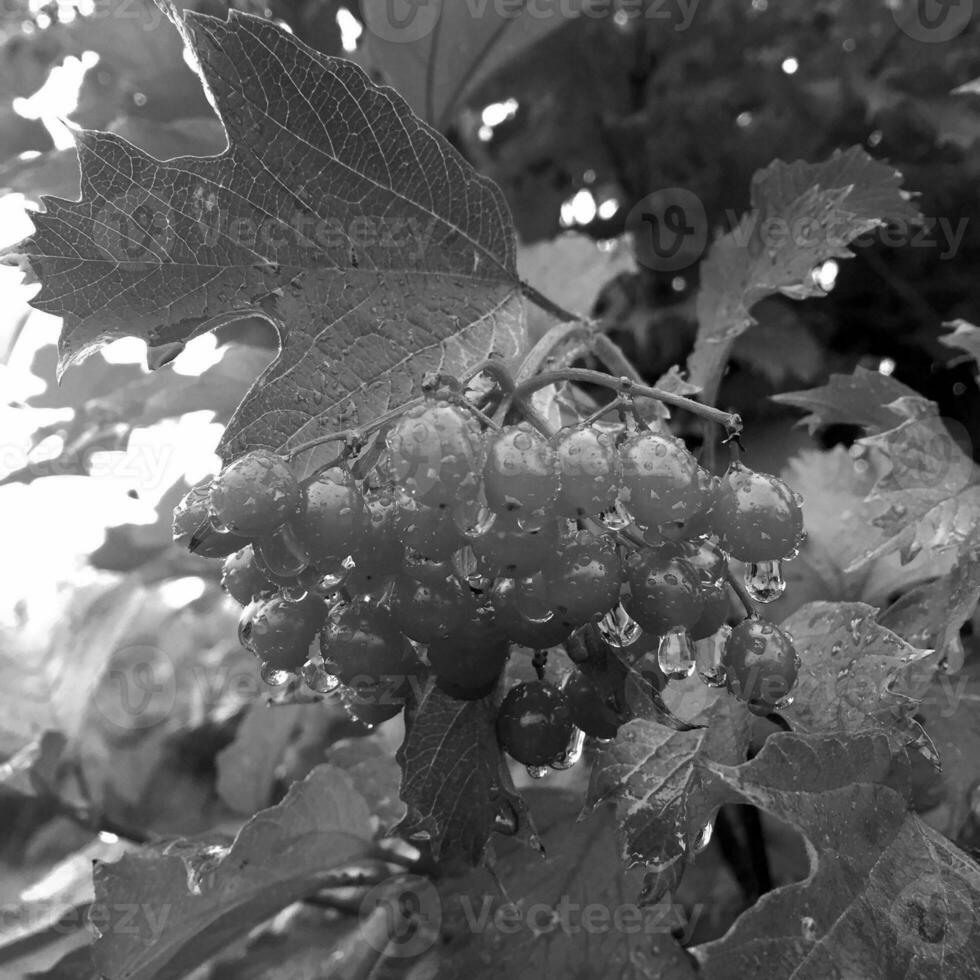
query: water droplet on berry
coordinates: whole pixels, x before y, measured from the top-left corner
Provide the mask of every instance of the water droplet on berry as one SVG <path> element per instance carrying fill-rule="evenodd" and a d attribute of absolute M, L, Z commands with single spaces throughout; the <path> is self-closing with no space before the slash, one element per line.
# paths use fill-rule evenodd
<path fill-rule="evenodd" d="M 723 626 L 712 636 L 699 641 L 695 644 L 696 656 L 696 669 L 699 677 L 703 683 L 710 687 L 724 687 L 727 681 L 727 672 L 723 664 L 723 660 L 725 644 L 732 631 L 730 626 Z"/>
<path fill-rule="evenodd" d="M 313 691 L 322 694 L 329 694 L 338 689 L 341 683 L 339 678 L 331 674 L 326 670 L 322 658 L 317 657 L 306 661 L 301 670 L 301 675 L 305 684 Z"/>
<path fill-rule="evenodd" d="M 547 601 L 546 589 L 541 579 L 532 577 L 520 581 L 514 593 L 514 605 L 521 617 L 531 624 L 544 624 L 553 620 L 556 613 Z"/>
<path fill-rule="evenodd" d="M 321 595 L 326 595 L 336 590 L 354 571 L 356 564 L 352 556 L 348 555 L 345 559 L 335 561 L 331 560 L 327 562 L 326 566 L 319 565 L 318 570 L 321 574 L 314 590 Z"/>
<path fill-rule="evenodd" d="M 270 686 L 280 686 L 286 683 L 292 678 L 293 674 L 289 671 L 278 668 L 269 663 L 264 663 L 261 668 L 260 675 L 263 681 Z"/>
<path fill-rule="evenodd" d="M 252 545 L 258 566 L 276 577 L 286 578 L 298 576 L 308 568 L 310 564 L 308 554 L 293 532 L 284 526 L 271 534 L 255 540 Z"/>
<path fill-rule="evenodd" d="M 631 525 L 634 520 L 632 516 L 621 501 L 617 500 L 612 507 L 607 510 L 600 513 L 597 517 L 598 522 L 610 530 L 617 531 L 621 530 Z"/>
<path fill-rule="evenodd" d="M 230 528 L 220 521 L 213 513 L 209 513 L 208 524 L 213 532 L 220 535 L 228 534 L 232 533 Z"/>
<path fill-rule="evenodd" d="M 553 760 L 550 764 L 553 769 L 561 771 L 573 768 L 581 759 L 584 751 L 585 739 L 585 732 L 575 726 L 567 745 L 563 752 Z"/>
<path fill-rule="evenodd" d="M 461 500 L 452 506 L 452 515 L 455 526 L 463 536 L 469 540 L 481 537 L 491 530 L 497 519 L 497 513 L 489 508 L 483 500 Z"/>
<path fill-rule="evenodd" d="M 709 822 L 703 826 L 693 843 L 692 850 L 695 854 L 700 853 L 708 847 L 713 837 L 713 822 Z"/>
<path fill-rule="evenodd" d="M 548 766 L 526 766 L 527 775 L 533 779 L 539 780 L 544 778 L 548 775 L 550 770 Z"/>
<path fill-rule="evenodd" d="M 781 560 L 774 560 L 747 564 L 744 575 L 744 581 L 746 589 L 752 599 L 759 602 L 766 603 L 772 602 L 781 597 L 786 590 L 786 582 L 782 575 Z"/>
<path fill-rule="evenodd" d="M 626 648 L 639 641 L 643 634 L 642 628 L 631 618 L 622 605 L 618 604 L 615 608 L 603 616 L 598 623 L 599 632 L 608 643 L 619 648 Z"/>
<path fill-rule="evenodd" d="M 530 533 L 541 531 L 553 516 L 545 510 L 539 510 L 531 512 L 526 512 L 522 510 L 517 512 L 516 523 L 519 529 L 525 532 Z"/>

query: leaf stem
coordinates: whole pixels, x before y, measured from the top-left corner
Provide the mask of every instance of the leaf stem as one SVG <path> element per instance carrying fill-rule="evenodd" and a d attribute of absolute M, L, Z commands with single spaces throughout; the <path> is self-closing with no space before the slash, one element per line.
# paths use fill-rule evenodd
<path fill-rule="evenodd" d="M 581 317 L 565 309 L 545 296 L 525 280 L 521 280 L 520 286 L 523 296 L 541 309 L 563 322 L 574 321 L 581 321 Z"/>

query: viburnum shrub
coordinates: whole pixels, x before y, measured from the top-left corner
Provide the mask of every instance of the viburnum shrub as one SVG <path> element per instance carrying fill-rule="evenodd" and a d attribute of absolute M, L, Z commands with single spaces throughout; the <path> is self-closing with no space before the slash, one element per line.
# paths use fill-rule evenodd
<path fill-rule="evenodd" d="M 582 109 L 589 155 L 545 176 L 504 134 L 576 104 L 581 78 L 534 112 L 508 94 L 516 76 L 571 71 L 544 22 L 514 25 L 449 4 L 413 5 L 439 25 L 414 37 L 370 0 L 339 11 L 339 24 L 362 11 L 369 33 L 355 62 L 323 54 L 278 21 L 234 10 L 224 19 L 159 2 L 205 86 L 197 113 L 218 112 L 228 146 L 149 156 L 126 121 L 77 132 L 81 199 L 46 197 L 31 236 L 4 254 L 42 284 L 33 306 L 64 319 L 60 343 L 64 367 L 119 336 L 143 339 L 156 372 L 92 403 L 62 434 L 73 473 L 92 448 L 119 448 L 119 430 L 209 407 L 224 425 L 214 475 L 163 497 L 173 540 L 151 541 L 128 566 L 104 546 L 101 567 L 128 572 L 94 637 L 73 619 L 50 647 L 75 665 L 39 719 L 11 715 L 34 742 L 11 741 L 0 775 L 100 834 L 63 867 L 95 865 L 93 897 L 71 871 L 72 890 L 44 925 L 90 903 L 97 942 L 55 977 L 301 976 L 783 978 L 980 978 L 979 747 L 975 717 L 936 705 L 951 690 L 975 712 L 980 674 L 965 650 L 980 593 L 980 489 L 968 442 L 930 399 L 894 378 L 895 362 L 806 361 L 830 327 L 812 307 L 868 234 L 922 220 L 899 170 L 858 146 L 771 165 L 755 172 L 741 219 L 676 186 L 624 205 L 637 187 L 710 158 L 698 184 L 706 201 L 757 167 L 714 146 L 728 130 L 759 143 L 784 116 L 813 127 L 840 102 L 859 101 L 842 132 L 914 101 L 920 128 L 933 113 L 927 68 L 890 90 L 895 27 L 862 32 L 834 4 L 791 8 L 831 67 L 774 104 L 760 80 L 723 96 L 721 73 L 704 105 L 733 114 L 672 154 L 671 128 L 652 119 L 700 76 L 731 60 L 729 30 L 751 34 L 753 71 L 777 64 L 783 84 L 804 67 L 761 29 L 766 3 L 712 12 L 710 42 L 666 41 L 623 16 L 564 25 L 617 52 L 589 84 L 622 83 L 639 103 L 625 115 Z M 195 382 L 164 368 L 192 339 L 219 327 L 223 357 Z M 870 249 L 860 259 L 921 321 L 938 308 Z M 249 316 L 273 325 L 279 343 L 235 367 L 237 322 Z M 941 145 L 950 157 L 976 142 L 969 91 L 962 92 Z M 549 204 L 548 232 L 586 212 L 594 234 L 540 242 L 526 211 Z M 790 414 L 796 407 L 825 438 L 786 461 Z M 832 364 L 852 369 L 813 389 L 766 398 L 789 376 L 815 378 Z M 945 342 L 980 360 L 979 330 L 962 320 Z M 704 240 L 680 267 L 661 245 L 681 233 Z M 620 925 L 599 930 L 566 917 L 596 904 Z M 697 320 L 684 366 L 671 323 L 674 316 Z M 972 49 L 961 53 L 957 86 L 980 70 Z M 840 66 L 874 41 L 867 73 Z M 548 913 L 509 931 L 507 915 L 531 908 Z M 123 910 L 163 910 L 130 930 Z M 968 308 L 969 268 L 949 293 Z M 28 678 L 34 700 L 56 670 Z M 123 88 L 127 106 L 145 86 L 133 78 Z M 73 686 L 92 700 L 81 709 L 64 693 Z M 125 711 L 106 693 L 115 677 Z M 780 227 L 808 233 L 773 241 Z"/>

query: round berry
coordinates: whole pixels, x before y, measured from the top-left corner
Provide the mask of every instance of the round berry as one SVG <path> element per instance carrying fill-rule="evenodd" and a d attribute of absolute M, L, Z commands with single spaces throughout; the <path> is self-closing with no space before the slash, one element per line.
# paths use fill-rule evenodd
<path fill-rule="evenodd" d="M 436 584 L 417 581 L 406 574 L 396 578 L 390 602 L 392 620 L 402 633 L 418 642 L 429 643 L 454 631 L 467 617 L 471 610 L 472 600 L 470 593 L 453 575 Z"/>
<path fill-rule="evenodd" d="M 573 627 L 581 625 L 608 612 L 619 603 L 622 574 L 621 560 L 615 544 L 606 536 L 596 536 L 587 531 L 581 531 L 562 540 L 557 551 L 549 560 L 547 568 L 547 587 L 552 605 L 563 622 Z"/>
<path fill-rule="evenodd" d="M 225 558 L 222 568 L 221 584 L 227 593 L 242 606 L 248 605 L 253 599 L 271 596 L 277 589 L 277 585 L 268 578 L 256 564 L 253 546 L 249 545 Z"/>
<path fill-rule="evenodd" d="M 775 625 L 763 619 L 752 617 L 734 627 L 725 645 L 722 661 L 727 673 L 729 689 L 740 699 L 763 706 L 774 707 L 791 692 L 797 681 L 800 665 L 800 660 L 790 635 Z"/>
<path fill-rule="evenodd" d="M 557 521 L 548 521 L 539 527 L 523 529 L 513 516 L 500 516 L 486 533 L 473 540 L 471 545 L 481 565 L 488 573 L 510 576 L 526 576 L 532 574 L 546 565 L 557 546 L 559 537 Z"/>
<path fill-rule="evenodd" d="M 479 458 L 482 435 L 480 427 L 472 414 L 449 402 L 429 401 L 406 412 L 391 429 L 387 437 L 391 475 L 403 490 L 420 503 L 430 506 L 449 503 L 475 493 L 478 486 Z"/>
<path fill-rule="evenodd" d="M 239 550 L 247 544 L 247 540 L 239 535 L 216 530 L 212 523 L 210 513 L 210 491 L 209 482 L 191 488 L 174 508 L 172 530 L 174 542 L 194 554 L 206 558 L 223 558 Z"/>
<path fill-rule="evenodd" d="M 726 551 L 741 561 L 754 563 L 787 558 L 795 553 L 803 538 L 803 518 L 798 497 L 784 482 L 771 475 L 754 472 L 740 463 L 734 463 L 725 474 L 714 510 L 714 522 Z"/>
<path fill-rule="evenodd" d="M 379 698 L 377 691 L 357 688 L 346 688 L 341 691 L 341 703 L 351 719 L 370 729 L 397 716 L 404 709 L 404 701 L 399 701 L 395 698 Z"/>
<path fill-rule="evenodd" d="M 494 583 L 491 592 L 491 601 L 499 627 L 511 642 L 533 649 L 548 649 L 561 643 L 568 638 L 574 627 L 563 620 L 549 604 L 549 597 L 540 575 L 529 579 L 498 578 Z"/>
<path fill-rule="evenodd" d="M 630 593 L 622 599 L 624 607 L 631 617 L 647 632 L 663 635 L 675 629 L 693 627 L 703 612 L 703 599 L 699 576 L 693 565 L 685 558 L 678 556 L 673 548 L 668 546 L 658 549 L 649 549 L 631 554 L 627 563 L 627 578 Z"/>
<path fill-rule="evenodd" d="M 384 679 L 403 679 L 420 674 L 421 665 L 409 640 L 403 636 L 387 611 L 369 599 L 359 599 L 335 609 L 320 634 L 320 647 L 326 669 L 346 684 L 365 689 L 381 685 Z"/>
<path fill-rule="evenodd" d="M 405 499 L 399 502 L 396 519 L 399 537 L 405 550 L 414 555 L 437 561 L 447 559 L 465 543 L 454 519 L 452 508 L 446 505 L 432 506 L 421 505 L 410 499 Z"/>
<path fill-rule="evenodd" d="M 551 513 L 559 490 L 558 456 L 550 442 L 527 422 L 509 426 L 492 435 L 483 472 L 485 493 L 488 505 L 495 513 L 519 515 L 524 518 L 534 515 Z"/>
<path fill-rule="evenodd" d="M 602 739 L 610 739 L 615 738 L 619 728 L 625 721 L 624 713 L 620 711 L 605 698 L 593 682 L 580 671 L 576 670 L 567 679 L 562 690 L 568 702 L 573 724 L 590 736 Z"/>
<path fill-rule="evenodd" d="M 463 624 L 446 637 L 435 640 L 427 647 L 427 656 L 438 685 L 447 693 L 460 700 L 474 700 L 488 695 L 495 685 L 508 658 L 510 646 L 496 622 L 494 611 L 490 606 L 483 606 L 474 611 Z"/>
<path fill-rule="evenodd" d="M 302 574 L 311 565 L 306 549 L 288 523 L 275 531 L 256 539 L 253 543 L 253 547 L 256 564 L 272 581 L 287 582 Z"/>
<path fill-rule="evenodd" d="M 701 509 L 704 493 L 698 463 L 680 440 L 649 431 L 642 431 L 631 437 L 620 448 L 622 471 L 622 501 L 639 526 L 650 527 L 686 520 Z"/>
<path fill-rule="evenodd" d="M 610 433 L 589 426 L 564 429 L 558 436 L 556 449 L 560 479 L 560 490 L 556 505 L 557 513 L 570 518 L 577 518 L 597 515 L 611 508 L 616 502 L 620 481 L 620 462 L 614 441 Z"/>
<path fill-rule="evenodd" d="M 218 523 L 234 533 L 253 537 L 269 533 L 284 523 L 299 507 L 302 497 L 297 479 L 284 459 L 268 449 L 258 449 L 247 453 L 226 466 L 211 483 L 210 500 L 212 515 Z"/>
<path fill-rule="evenodd" d="M 357 550 L 363 524 L 363 498 L 351 475 L 343 468 L 333 467 L 319 474 L 307 488 L 305 505 L 292 523 L 295 536 L 304 544 L 313 565 L 330 564 L 342 560 Z"/>
<path fill-rule="evenodd" d="M 570 708 L 564 694 L 551 684 L 539 681 L 518 684 L 510 690 L 499 707 L 496 726 L 499 742 L 508 754 L 517 761 L 529 766 L 547 765 L 565 750 L 573 730 Z"/>
<path fill-rule="evenodd" d="M 398 526 L 398 509 L 395 493 L 385 490 L 372 490 L 363 496 L 363 512 L 362 531 L 354 554 L 357 576 L 366 584 L 379 581 L 395 573 L 401 564 L 404 552 Z"/>
<path fill-rule="evenodd" d="M 311 594 L 297 602 L 280 595 L 250 604 L 243 611 L 239 627 L 239 637 L 244 646 L 263 662 L 277 669 L 297 671 L 308 658 L 309 648 L 323 624 L 326 614 L 326 605 L 320 597 Z"/>
<path fill-rule="evenodd" d="M 729 599 L 725 586 L 711 585 L 702 585 L 703 609 L 698 621 L 689 628 L 689 637 L 694 641 L 705 639 L 713 635 L 726 624 L 730 609 Z"/>

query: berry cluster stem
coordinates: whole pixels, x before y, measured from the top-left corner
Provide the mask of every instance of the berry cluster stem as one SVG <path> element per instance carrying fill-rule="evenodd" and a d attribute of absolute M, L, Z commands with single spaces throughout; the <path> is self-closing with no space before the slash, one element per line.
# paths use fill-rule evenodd
<path fill-rule="evenodd" d="M 754 603 L 748 593 L 742 581 L 729 568 L 726 572 L 726 579 L 728 584 L 732 590 L 737 596 L 743 607 L 747 616 L 755 615 L 757 611 Z"/>
<path fill-rule="evenodd" d="M 665 390 L 636 383 L 630 378 L 616 377 L 594 370 L 578 368 L 567 368 L 542 373 L 519 383 L 514 393 L 514 402 L 522 403 L 539 388 L 566 381 L 602 386 L 627 396 L 653 399 L 688 411 L 695 415 L 723 426 L 730 435 L 737 435 L 742 429 L 741 417 L 734 413 L 728 413 Z"/>

